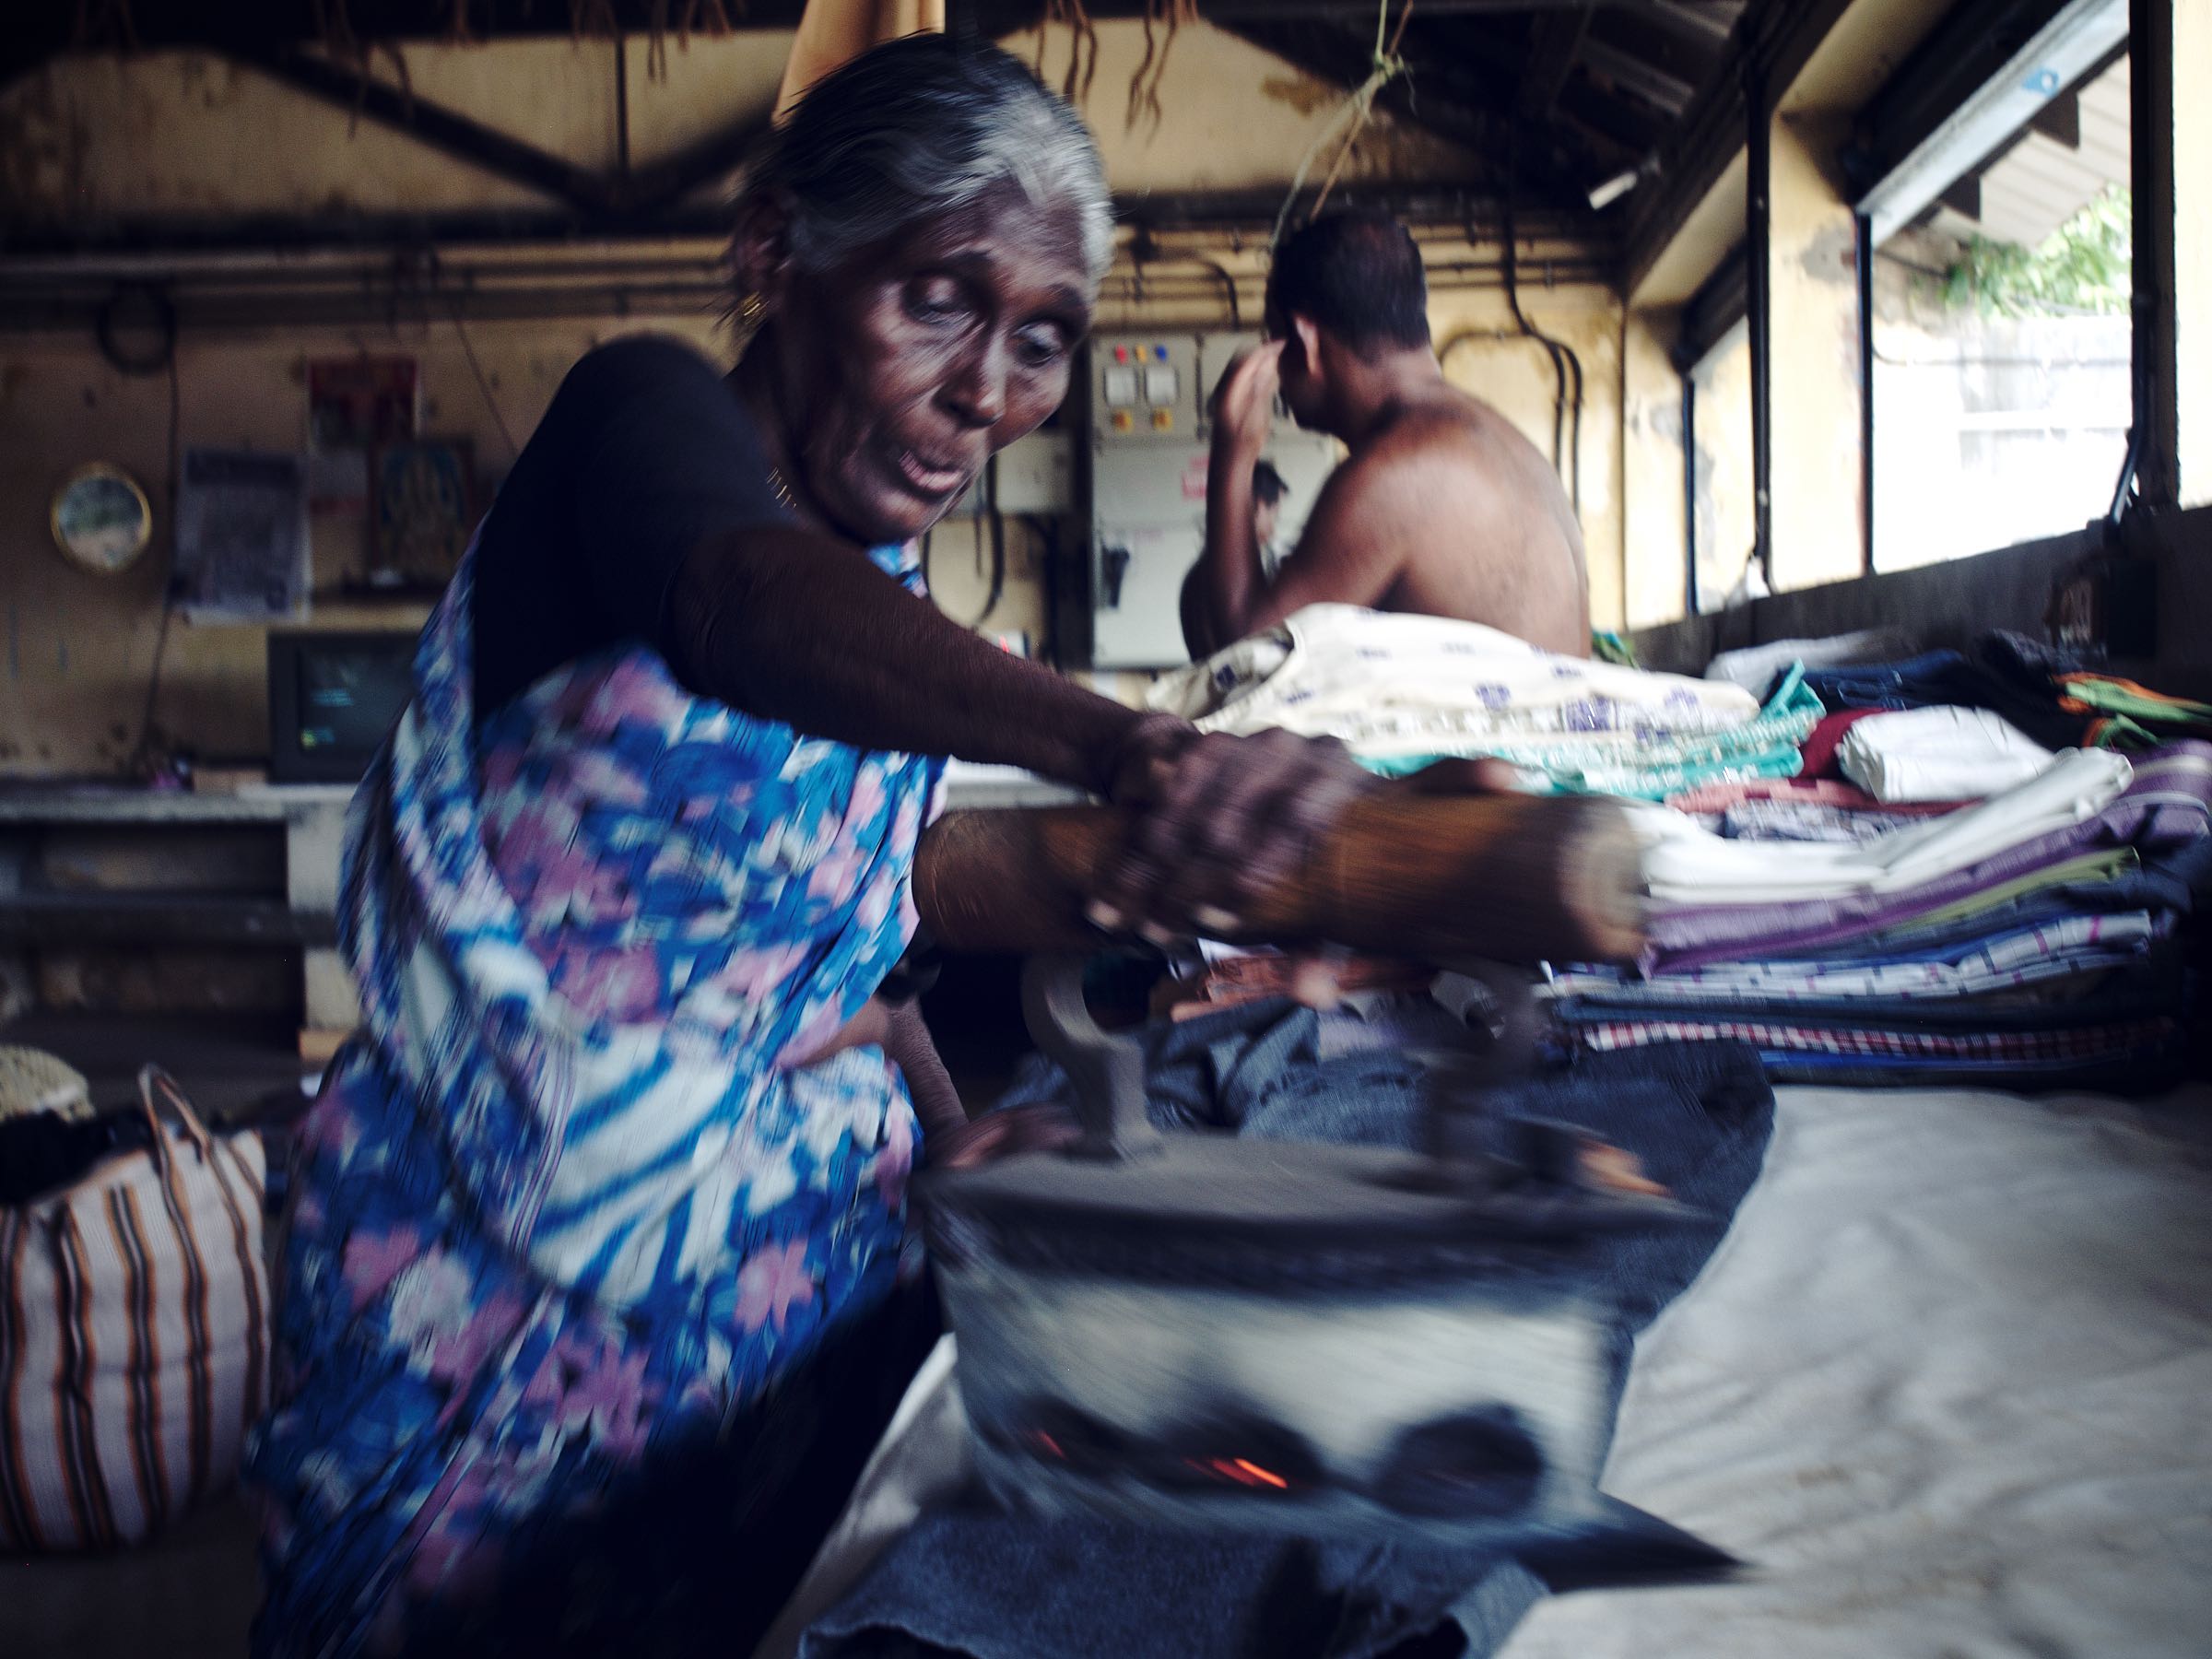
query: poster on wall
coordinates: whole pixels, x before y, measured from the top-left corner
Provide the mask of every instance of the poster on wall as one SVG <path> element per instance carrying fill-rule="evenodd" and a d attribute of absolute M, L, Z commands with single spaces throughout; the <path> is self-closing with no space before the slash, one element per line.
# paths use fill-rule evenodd
<path fill-rule="evenodd" d="M 476 524 L 472 447 L 465 440 L 427 440 L 377 449 L 371 462 L 372 523 L 370 579 L 373 585 L 388 587 L 441 585 L 452 577 Z"/>
<path fill-rule="evenodd" d="M 298 454 L 192 448 L 184 453 L 178 500 L 172 597 L 181 613 L 193 622 L 260 623 L 295 619 L 304 615 L 310 588 L 309 524 L 305 466 Z"/>
<path fill-rule="evenodd" d="M 310 359 L 306 365 L 312 446 L 319 454 L 347 449 L 366 449 L 412 441 L 418 433 L 419 376 L 418 362 L 412 357 L 359 355 L 347 358 Z"/>

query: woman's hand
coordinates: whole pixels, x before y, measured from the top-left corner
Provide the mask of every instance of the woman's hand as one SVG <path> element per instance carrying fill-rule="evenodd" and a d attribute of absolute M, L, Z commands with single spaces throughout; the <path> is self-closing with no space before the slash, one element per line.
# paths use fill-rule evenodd
<path fill-rule="evenodd" d="M 1180 720 L 1156 715 L 1139 723 L 1125 738 L 1111 772 L 1110 799 L 1140 813 L 1130 840 L 1096 894 L 1090 918 L 1107 930 L 1133 929 L 1158 942 L 1183 933 L 1233 934 L 1251 902 L 1298 867 L 1351 803 L 1381 787 L 1341 744 L 1271 731 L 1247 737 L 1199 733 Z"/>

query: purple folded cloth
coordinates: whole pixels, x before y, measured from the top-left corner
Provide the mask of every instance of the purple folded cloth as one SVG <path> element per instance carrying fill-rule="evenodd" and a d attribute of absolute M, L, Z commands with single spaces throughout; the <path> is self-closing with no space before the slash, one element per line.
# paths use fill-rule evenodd
<path fill-rule="evenodd" d="M 2177 850 L 2212 832 L 2212 743 L 2184 739 L 2137 757 L 2130 786 L 2100 812 L 1906 891 L 1785 902 L 1661 908 L 1650 919 L 1642 971 L 1651 974 L 1845 942 L 1892 927 L 2090 853 L 2128 847 L 2148 855 Z"/>

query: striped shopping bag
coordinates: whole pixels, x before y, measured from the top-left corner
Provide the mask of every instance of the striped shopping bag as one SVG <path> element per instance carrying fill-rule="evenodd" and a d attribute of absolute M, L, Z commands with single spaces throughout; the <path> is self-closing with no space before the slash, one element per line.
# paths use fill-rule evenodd
<path fill-rule="evenodd" d="M 263 1408 L 266 1395 L 268 1285 L 261 1249 L 265 1156 L 258 1134 L 212 1135 L 170 1077 L 150 1065 L 140 1076 L 141 1108 L 152 1122 L 152 1146 L 110 1157 L 68 1185 L 0 1212 L 0 1548 L 13 1551 L 100 1549 L 139 1542 L 234 1480 L 245 1433 Z"/>

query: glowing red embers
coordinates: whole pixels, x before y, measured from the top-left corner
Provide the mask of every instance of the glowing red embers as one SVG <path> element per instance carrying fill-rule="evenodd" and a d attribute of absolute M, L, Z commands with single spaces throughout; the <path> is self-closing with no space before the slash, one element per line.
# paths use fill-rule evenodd
<path fill-rule="evenodd" d="M 1193 1468 L 1240 1487 L 1288 1491 L 1291 1484 L 1288 1478 L 1246 1458 L 1217 1458 L 1204 1460 L 1185 1459 L 1185 1463 Z"/>

